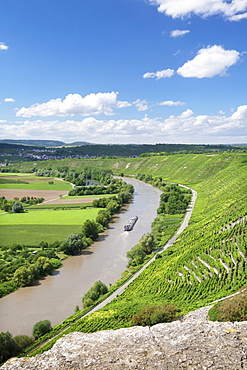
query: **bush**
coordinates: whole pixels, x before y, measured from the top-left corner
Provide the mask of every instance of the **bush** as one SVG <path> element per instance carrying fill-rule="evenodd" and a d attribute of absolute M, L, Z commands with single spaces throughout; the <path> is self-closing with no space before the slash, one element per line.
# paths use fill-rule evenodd
<path fill-rule="evenodd" d="M 32 332 L 35 339 L 37 339 L 47 333 L 52 330 L 51 322 L 48 320 L 44 320 L 36 323 L 33 327 L 33 328 Z"/>
<path fill-rule="evenodd" d="M 21 202 L 15 202 L 12 207 L 12 212 L 16 213 L 20 213 L 24 212 L 24 210 L 23 206 Z"/>
<path fill-rule="evenodd" d="M 178 318 L 178 314 L 181 310 L 179 308 L 173 305 L 168 303 L 164 303 L 163 305 L 157 306 L 150 306 L 143 308 L 140 312 L 133 316 L 131 320 L 132 320 L 133 325 L 150 326 L 151 326 L 158 323 L 170 322 Z"/>
<path fill-rule="evenodd" d="M 21 351 L 29 346 L 33 343 L 34 343 L 34 339 L 33 338 L 26 335 L 21 335 L 14 337 L 14 339 L 18 346 L 20 351 Z"/>
<path fill-rule="evenodd" d="M 240 293 L 232 298 L 226 300 L 217 304 L 210 309 L 208 314 L 211 321 L 228 321 L 232 322 L 239 321 L 246 321 L 247 319 L 247 292 L 243 289 Z"/>

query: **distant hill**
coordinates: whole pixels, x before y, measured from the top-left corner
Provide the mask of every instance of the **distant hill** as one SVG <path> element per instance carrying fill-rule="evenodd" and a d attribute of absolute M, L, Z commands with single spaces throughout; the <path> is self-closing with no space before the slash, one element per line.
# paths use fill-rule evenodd
<path fill-rule="evenodd" d="M 69 144 L 67 144 L 61 141 L 43 140 L 0 140 L 0 163 L 11 163 L 23 161 L 34 161 L 55 159 L 76 158 L 114 157 L 137 157 L 141 156 L 145 157 L 159 154 L 160 156 L 169 155 L 195 153 L 193 154 L 206 153 L 216 153 L 234 151 L 247 151 L 245 146 L 218 145 L 174 144 L 92 144 L 85 142 L 76 142 Z"/>
<path fill-rule="evenodd" d="M 0 143 L 17 144 L 27 145 L 30 146 L 30 145 L 33 146 L 52 147 L 71 146 L 77 146 L 88 145 L 92 145 L 91 143 L 85 142 L 65 143 L 61 141 L 47 140 L 19 140 L 7 139 L 3 139 L 5 140 L 0 140 Z"/>

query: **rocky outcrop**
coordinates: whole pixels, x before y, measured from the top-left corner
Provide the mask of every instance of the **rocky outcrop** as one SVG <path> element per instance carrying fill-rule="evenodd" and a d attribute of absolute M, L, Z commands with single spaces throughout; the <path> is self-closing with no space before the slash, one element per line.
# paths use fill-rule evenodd
<path fill-rule="evenodd" d="M 143 370 L 178 370 L 186 369 L 190 370 L 205 369 L 230 370 L 247 369 L 247 322 L 237 323 L 226 323 L 212 322 L 205 320 L 198 320 L 197 316 L 190 315 L 186 320 L 163 324 L 158 324 L 152 327 L 135 327 L 105 331 L 89 334 L 75 332 L 67 335 L 57 341 L 51 350 L 32 358 L 11 359 L 1 367 L 1 370 L 80 370 L 84 369 L 91 370 L 108 370 L 115 369 L 124 370 L 128 369 Z"/>

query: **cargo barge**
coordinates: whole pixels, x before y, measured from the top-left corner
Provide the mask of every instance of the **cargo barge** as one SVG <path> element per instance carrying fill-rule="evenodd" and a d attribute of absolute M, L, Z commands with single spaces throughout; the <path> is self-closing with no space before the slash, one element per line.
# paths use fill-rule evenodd
<path fill-rule="evenodd" d="M 132 217 L 131 217 L 126 225 L 124 225 L 124 231 L 131 231 L 133 228 L 138 219 L 138 216 L 134 216 Z"/>

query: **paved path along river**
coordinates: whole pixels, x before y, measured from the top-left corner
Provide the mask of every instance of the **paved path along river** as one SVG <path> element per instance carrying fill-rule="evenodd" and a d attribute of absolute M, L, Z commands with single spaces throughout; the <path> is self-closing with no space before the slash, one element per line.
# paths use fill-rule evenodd
<path fill-rule="evenodd" d="M 53 326 L 73 314 L 76 305 L 81 306 L 81 298 L 92 285 L 99 279 L 107 285 L 111 284 L 121 277 L 121 273 L 125 270 L 127 262 L 126 252 L 139 242 L 141 236 L 151 230 L 151 224 L 156 216 L 156 211 L 159 205 L 159 197 L 161 192 L 152 186 L 131 178 L 125 178 L 125 181 L 134 185 L 135 190 L 133 202 L 124 210 L 114 218 L 114 223 L 110 224 L 110 229 L 106 231 L 100 236 L 99 240 L 86 250 L 81 255 L 70 258 L 64 261 L 64 266 L 52 275 L 47 277 L 35 286 L 22 288 L 0 299 L 0 332 L 9 331 L 13 336 L 21 334 L 31 335 L 33 325 L 40 320 L 50 319 Z M 123 231 L 123 226 L 132 215 L 138 215 L 139 218 L 134 228 L 131 232 Z"/>

